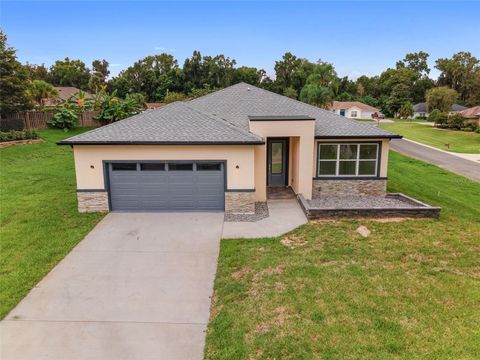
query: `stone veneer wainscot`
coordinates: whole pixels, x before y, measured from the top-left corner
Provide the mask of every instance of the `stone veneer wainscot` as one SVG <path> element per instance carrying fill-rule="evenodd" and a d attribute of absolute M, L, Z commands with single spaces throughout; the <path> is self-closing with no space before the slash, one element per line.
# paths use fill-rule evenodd
<path fill-rule="evenodd" d="M 225 192 L 225 212 L 233 214 L 251 214 L 255 213 L 255 191 L 249 191 L 245 192 L 241 191 L 238 192 L 234 191 Z"/>
<path fill-rule="evenodd" d="M 386 194 L 387 179 L 380 178 L 376 179 L 337 179 L 333 180 L 327 179 L 314 179 L 313 182 L 312 197 L 317 198 L 321 196 L 382 196 Z"/>
<path fill-rule="evenodd" d="M 78 208 L 79 212 L 102 212 L 109 211 L 108 198 L 108 193 L 105 191 L 77 191 Z"/>

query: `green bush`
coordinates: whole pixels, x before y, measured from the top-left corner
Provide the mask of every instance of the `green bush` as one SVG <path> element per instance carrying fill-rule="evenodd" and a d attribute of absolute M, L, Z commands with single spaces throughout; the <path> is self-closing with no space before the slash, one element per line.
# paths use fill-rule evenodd
<path fill-rule="evenodd" d="M 64 106 L 56 109 L 52 120 L 49 121 L 48 124 L 51 127 L 63 129 L 64 131 L 68 131 L 70 129 L 74 128 L 78 123 L 78 115 L 77 110 L 73 108 L 68 106 Z"/>
<path fill-rule="evenodd" d="M 435 123 L 435 125 L 443 125 L 447 123 L 448 118 L 447 114 L 443 113 L 439 110 L 438 109 L 434 109 L 429 113 L 428 120 L 431 121 Z"/>
<path fill-rule="evenodd" d="M 453 129 L 459 130 L 463 128 L 464 128 L 465 118 L 460 114 L 456 114 L 449 116 L 447 122 L 448 128 Z"/>
<path fill-rule="evenodd" d="M 1 142 L 13 141 L 18 140 L 37 139 L 39 137 L 37 133 L 33 130 L 19 131 L 12 130 L 8 132 L 0 132 L 0 142 Z"/>

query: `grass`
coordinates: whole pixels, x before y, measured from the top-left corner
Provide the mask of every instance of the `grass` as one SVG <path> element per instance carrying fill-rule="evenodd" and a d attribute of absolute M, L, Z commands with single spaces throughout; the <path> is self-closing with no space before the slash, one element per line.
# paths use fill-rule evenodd
<path fill-rule="evenodd" d="M 60 130 L 44 130 L 38 132 L 45 142 L 37 144 L 13 146 L 0 150 L 0 317 L 1 319 L 84 237 L 103 216 L 102 214 L 79 214 L 77 210 L 73 156 L 71 147 L 55 145 L 55 141 L 80 133 L 86 129 L 78 129 L 67 133 Z"/>
<path fill-rule="evenodd" d="M 480 154 L 480 134 L 471 132 L 466 132 L 441 129 L 435 128 L 431 126 L 420 124 L 401 122 L 390 124 L 382 124 L 380 127 L 395 133 L 402 135 L 406 138 L 438 148 L 443 150 L 462 153 Z M 449 149 L 444 145 L 449 143 Z"/>
<path fill-rule="evenodd" d="M 407 194 L 442 208 L 440 220 L 429 219 L 409 220 L 398 222 L 381 222 L 369 220 L 354 220 L 311 222 L 286 235 L 294 247 L 283 246 L 280 238 L 222 241 L 205 352 L 207 359 L 468 359 L 480 358 L 480 196 L 480 184 L 425 163 L 391 152 L 389 174 L 389 190 Z M 372 232 L 368 238 L 363 238 L 355 231 L 359 225 L 366 225 Z"/>

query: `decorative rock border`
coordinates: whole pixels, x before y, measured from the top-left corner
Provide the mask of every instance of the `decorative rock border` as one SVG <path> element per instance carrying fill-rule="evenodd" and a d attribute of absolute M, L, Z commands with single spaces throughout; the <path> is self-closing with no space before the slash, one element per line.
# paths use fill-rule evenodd
<path fill-rule="evenodd" d="M 255 202 L 255 213 L 251 214 L 234 214 L 226 212 L 224 219 L 225 222 L 255 222 L 269 217 L 269 214 L 267 202 Z"/>
<path fill-rule="evenodd" d="M 24 140 L 17 140 L 4 142 L 0 142 L 0 148 L 6 148 L 15 145 L 22 145 L 29 144 L 40 143 L 44 141 L 43 139 L 28 139 Z"/>
<path fill-rule="evenodd" d="M 346 207 L 316 207 L 304 198 L 300 193 L 297 198 L 302 209 L 305 213 L 308 219 L 335 218 L 347 218 L 367 217 L 378 218 L 401 217 L 424 218 L 438 218 L 440 213 L 441 207 L 434 207 L 400 193 L 390 193 L 385 196 L 388 199 L 395 199 L 404 203 L 406 206 L 388 207 L 354 207 L 350 208 Z"/>

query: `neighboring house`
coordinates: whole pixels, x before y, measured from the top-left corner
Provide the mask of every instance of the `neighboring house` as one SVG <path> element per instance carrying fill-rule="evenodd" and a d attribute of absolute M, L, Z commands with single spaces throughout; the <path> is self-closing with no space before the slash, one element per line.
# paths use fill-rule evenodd
<path fill-rule="evenodd" d="M 371 119 L 374 113 L 381 113 L 380 109 L 371 106 L 357 101 L 347 101 L 349 102 L 341 101 L 334 101 L 328 109 L 337 114 L 348 118 Z"/>
<path fill-rule="evenodd" d="M 149 109 L 156 109 L 164 105 L 163 103 L 146 103 L 146 108 Z"/>
<path fill-rule="evenodd" d="M 474 107 L 468 108 L 464 110 L 459 112 L 461 114 L 467 119 L 473 120 L 477 120 L 478 124 L 479 127 L 480 125 L 480 106 L 476 106 Z"/>
<path fill-rule="evenodd" d="M 428 112 L 427 103 L 423 102 L 422 103 L 418 103 L 413 106 L 414 113 L 413 118 L 427 118 L 429 114 Z M 451 109 L 451 113 L 459 112 L 468 108 L 465 107 L 457 104 L 453 104 Z"/>
<path fill-rule="evenodd" d="M 81 212 L 116 210 L 122 211 L 224 211 L 232 213 L 254 213 L 255 202 L 266 201 L 268 187 L 291 187 L 296 194 L 302 194 L 306 200 L 323 196 L 385 195 L 386 189 L 389 143 L 391 138 L 401 137 L 379 128 L 341 117 L 330 112 L 244 83 L 240 83 L 189 101 L 179 101 L 67 139 L 58 143 L 73 146 L 76 173 L 78 206 Z"/>
<path fill-rule="evenodd" d="M 54 106 L 63 101 L 67 100 L 73 96 L 79 93 L 81 90 L 75 87 L 55 87 L 57 94 L 58 95 L 53 98 L 44 99 L 43 104 L 44 102 L 44 106 Z M 85 91 L 83 91 L 84 94 L 86 98 L 91 98 L 94 96 L 89 93 Z"/>

